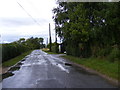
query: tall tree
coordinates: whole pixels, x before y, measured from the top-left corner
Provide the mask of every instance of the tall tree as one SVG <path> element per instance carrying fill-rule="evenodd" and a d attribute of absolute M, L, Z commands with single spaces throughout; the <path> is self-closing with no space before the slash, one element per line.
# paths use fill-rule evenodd
<path fill-rule="evenodd" d="M 58 7 L 53 9 L 54 16 L 53 17 L 54 20 L 56 25 L 56 30 L 59 37 L 66 43 L 66 47 L 67 53 L 75 56 L 79 56 L 86 57 L 91 56 L 91 54 L 95 54 L 95 52 L 108 47 L 112 47 L 114 45 L 118 45 L 120 44 L 119 35 L 120 31 L 120 27 L 118 23 L 120 23 L 119 14 L 120 13 L 119 11 L 120 3 L 106 3 L 100 2 L 102 3 L 97 2 L 93 3 L 94 2 L 89 3 L 85 3 L 65 2 L 59 2 Z"/>

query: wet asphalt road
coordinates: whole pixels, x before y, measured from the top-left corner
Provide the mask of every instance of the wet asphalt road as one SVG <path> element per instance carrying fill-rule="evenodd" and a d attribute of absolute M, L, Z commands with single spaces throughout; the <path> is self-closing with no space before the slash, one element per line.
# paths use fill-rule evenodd
<path fill-rule="evenodd" d="M 66 61 L 67 63 L 71 63 L 59 57 L 57 56 L 59 55 L 51 55 L 44 52 L 40 50 L 34 50 L 31 54 L 25 57 L 26 60 L 21 63 L 23 63 L 18 71 L 13 71 L 14 75 L 10 77 L 3 79 L 2 84 L 3 85 L 2 88 L 110 88 L 115 87 L 102 78 L 94 74 L 89 73 L 79 68 L 79 69 L 75 67 L 71 66 L 69 66 L 65 65 Z"/>

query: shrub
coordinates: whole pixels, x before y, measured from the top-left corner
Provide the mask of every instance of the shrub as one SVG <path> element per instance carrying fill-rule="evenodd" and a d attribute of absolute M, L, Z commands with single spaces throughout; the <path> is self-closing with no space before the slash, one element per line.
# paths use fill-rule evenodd
<path fill-rule="evenodd" d="M 51 44 L 51 51 L 55 53 L 58 53 L 59 51 L 59 44 L 55 42 Z M 50 44 L 49 45 L 48 43 L 47 48 L 50 48 Z"/>
<path fill-rule="evenodd" d="M 111 51 L 111 48 L 109 47 L 105 47 L 107 48 L 100 49 L 97 54 L 98 57 L 104 57 L 109 55 Z"/>
<path fill-rule="evenodd" d="M 108 56 L 108 60 L 112 61 L 112 62 L 116 60 L 120 60 L 120 52 L 119 48 L 115 47 L 111 50 L 111 51 L 109 55 Z"/>
<path fill-rule="evenodd" d="M 80 52 L 79 47 L 75 46 L 67 45 L 66 49 L 67 55 L 80 56 Z"/>
<path fill-rule="evenodd" d="M 24 52 L 29 50 L 28 47 L 22 46 L 24 45 L 12 44 L 2 44 L 2 62 L 6 61 L 19 55 L 23 53 Z"/>
<path fill-rule="evenodd" d="M 57 53 L 58 53 L 59 49 L 59 45 L 57 43 L 53 43 L 51 48 L 52 52 Z"/>

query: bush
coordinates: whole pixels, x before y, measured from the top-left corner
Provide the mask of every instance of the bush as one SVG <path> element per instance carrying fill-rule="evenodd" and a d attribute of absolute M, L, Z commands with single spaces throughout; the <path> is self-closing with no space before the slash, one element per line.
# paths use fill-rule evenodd
<path fill-rule="evenodd" d="M 83 57 L 83 58 L 92 56 L 91 55 L 91 50 L 89 44 L 87 43 L 81 44 L 81 43 L 78 45 L 73 44 L 75 45 L 73 45 L 69 44 L 71 45 L 67 45 L 66 49 L 67 55 L 71 55 L 79 57 Z"/>
<path fill-rule="evenodd" d="M 59 51 L 59 44 L 55 42 L 51 44 L 51 51 L 55 53 L 58 53 Z M 50 44 L 49 45 L 48 43 L 47 48 L 50 48 Z"/>
<path fill-rule="evenodd" d="M 66 49 L 67 55 L 71 55 L 79 57 L 80 56 L 80 52 L 79 47 L 75 46 L 73 46 L 67 45 Z"/>
<path fill-rule="evenodd" d="M 111 51 L 111 48 L 109 47 L 105 47 L 107 48 L 100 49 L 97 54 L 98 57 L 104 57 L 109 55 Z"/>
<path fill-rule="evenodd" d="M 24 52 L 28 51 L 29 50 L 28 47 L 23 46 L 25 45 L 12 44 L 3 44 L 2 47 L 2 62 L 4 62 L 19 55 L 23 53 Z"/>
<path fill-rule="evenodd" d="M 2 46 L 2 62 L 4 62 L 21 54 L 25 52 L 30 50 L 35 49 L 43 48 L 45 45 L 43 43 L 43 38 L 36 38 L 30 37 L 32 38 L 28 38 L 26 41 L 24 38 L 22 38 L 17 41 L 11 43 L 5 44 L 1 44 Z"/>
<path fill-rule="evenodd" d="M 58 45 L 57 43 L 55 46 L 54 44 L 51 48 L 52 52 L 57 53 L 58 53 L 59 50 Z"/>
<path fill-rule="evenodd" d="M 108 56 L 108 60 L 112 61 L 113 62 L 116 60 L 120 60 L 120 52 L 119 48 L 115 47 L 111 50 L 111 51 L 109 55 Z"/>

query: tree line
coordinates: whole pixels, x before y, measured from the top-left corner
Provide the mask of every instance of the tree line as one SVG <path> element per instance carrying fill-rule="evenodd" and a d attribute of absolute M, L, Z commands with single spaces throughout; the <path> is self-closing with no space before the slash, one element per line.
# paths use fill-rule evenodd
<path fill-rule="evenodd" d="M 120 59 L 120 38 L 119 40 L 120 33 L 120 24 L 119 26 L 120 20 L 119 16 L 120 14 L 119 10 L 120 8 L 120 2 L 112 2 L 110 3 L 100 2 L 58 2 L 58 7 L 53 9 L 54 16 L 53 17 L 53 18 L 55 22 L 55 29 L 57 33 L 57 34 L 61 39 L 62 40 L 65 47 L 65 49 L 68 55 L 78 56 L 79 57 L 92 57 L 90 56 L 97 57 L 109 57 L 111 60 Z"/>
<path fill-rule="evenodd" d="M 30 37 L 32 38 L 24 39 L 26 38 L 21 38 L 17 41 L 15 41 L 11 43 L 2 44 L 2 62 L 4 62 L 21 54 L 27 51 L 35 49 L 39 49 L 45 47 L 45 45 L 43 43 L 44 39 L 43 38 L 39 38 L 35 37 L 37 38 Z"/>

